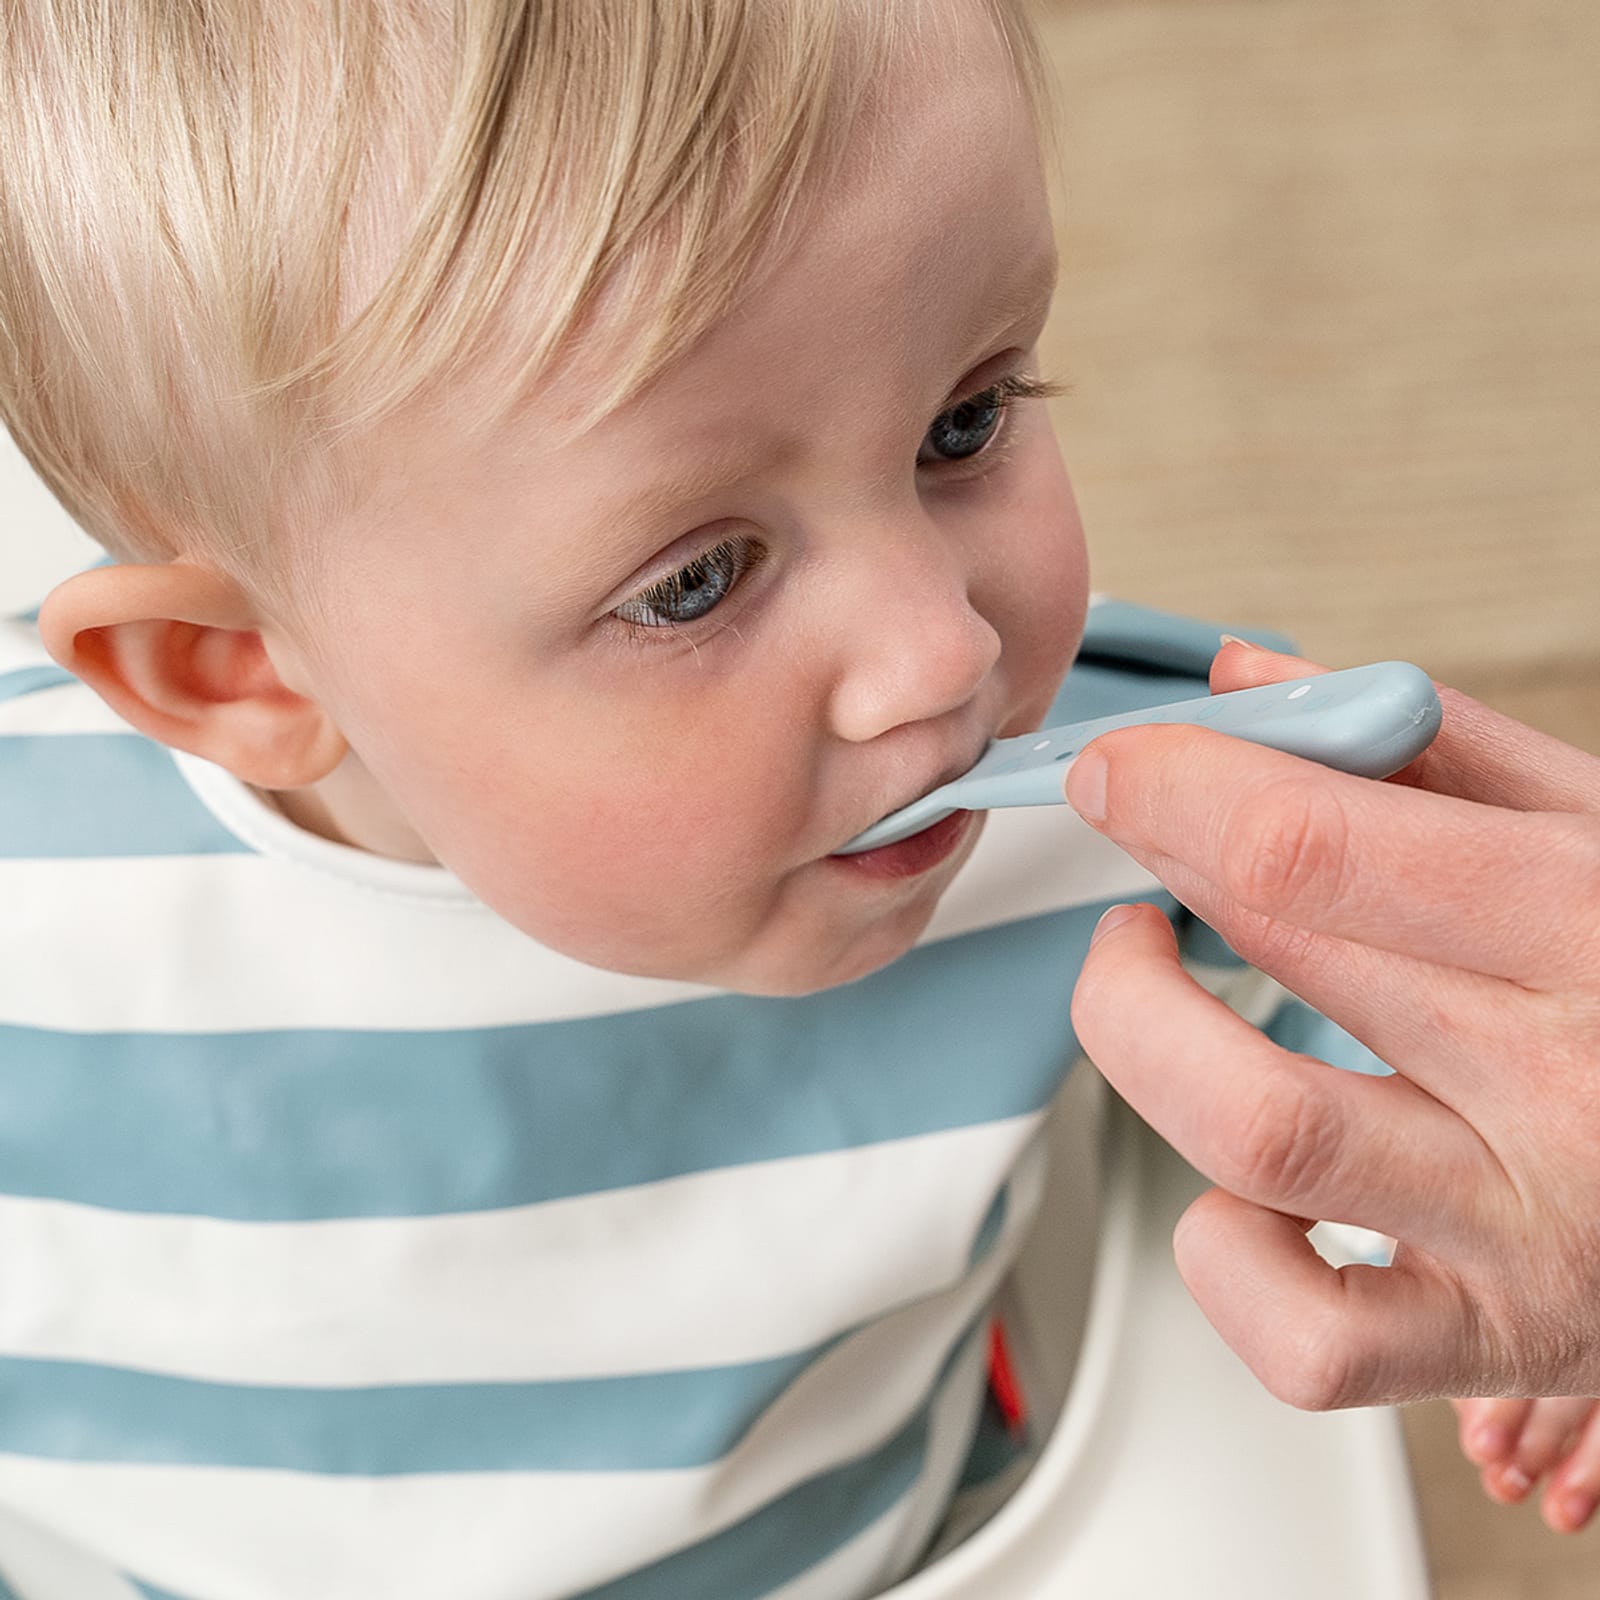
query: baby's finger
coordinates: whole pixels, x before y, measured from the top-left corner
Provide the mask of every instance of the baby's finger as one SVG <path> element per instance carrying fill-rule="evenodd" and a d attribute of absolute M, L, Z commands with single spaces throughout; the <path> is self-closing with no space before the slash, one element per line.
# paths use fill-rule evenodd
<path fill-rule="evenodd" d="M 1529 1410 L 1510 1461 L 1489 1470 L 1499 1484 L 1509 1491 L 1508 1498 L 1520 1499 L 1530 1487 L 1564 1456 L 1568 1445 L 1595 1407 L 1591 1397 L 1550 1397 L 1537 1400 Z"/>
<path fill-rule="evenodd" d="M 1441 731 L 1424 754 L 1388 781 L 1513 810 L 1593 813 L 1595 793 L 1600 792 L 1600 760 L 1499 713 L 1453 688 L 1435 683 L 1444 711 Z M 1232 641 L 1221 648 L 1213 661 L 1209 683 L 1216 694 L 1324 673 L 1330 669 L 1299 658 Z"/>
<path fill-rule="evenodd" d="M 1303 928 L 1444 965 L 1460 967 L 1539 988 L 1588 979 L 1600 961 L 1600 933 L 1594 926 L 1593 897 L 1600 896 L 1600 855 L 1593 821 L 1562 814 L 1512 812 L 1424 790 L 1371 782 L 1197 726 L 1141 725 L 1100 736 L 1071 764 L 1066 781 L 1068 799 L 1088 821 L 1137 858 L 1164 855 L 1183 862 L 1251 911 Z M 1578 930 L 1575 937 L 1551 939 L 1551 927 Z"/>
<path fill-rule="evenodd" d="M 1553 1476 L 1546 1490 L 1542 1508 L 1545 1522 L 1557 1532 L 1576 1532 L 1589 1521 L 1600 1501 L 1600 1407 L 1592 1404 L 1591 1414 L 1570 1454 Z"/>
<path fill-rule="evenodd" d="M 1198 1169 L 1229 1191 L 1278 1212 L 1357 1223 L 1426 1248 L 1455 1243 L 1475 1226 L 1480 1207 L 1497 1203 L 1499 1188 L 1481 1142 L 1462 1119 L 1402 1077 L 1371 1077 L 1349 1073 L 1282 1049 L 1201 987 L 1182 968 L 1170 923 L 1153 907 L 1133 905 L 1116 925 L 1102 925 L 1080 973 L 1070 1012 L 1080 1043 L 1117 1091 Z M 1424 1156 L 1433 1181 L 1418 1186 L 1414 1175 Z"/>
<path fill-rule="evenodd" d="M 1485 1398 L 1452 1401 L 1457 1414 L 1460 1446 L 1465 1457 L 1480 1468 L 1500 1464 L 1510 1460 L 1534 1401 L 1522 1399 Z"/>
<path fill-rule="evenodd" d="M 1193 1297 L 1220 1334 L 1271 1392 L 1291 1405 L 1313 1410 L 1405 1402 L 1459 1389 L 1493 1368 L 1492 1354 L 1476 1337 L 1477 1324 L 1452 1277 L 1419 1267 L 1413 1251 L 1386 1268 L 1358 1264 L 1335 1269 L 1321 1258 L 1293 1220 L 1215 1188 L 1199 1198 L 1181 1218 L 1173 1243 L 1179 1270 Z"/>

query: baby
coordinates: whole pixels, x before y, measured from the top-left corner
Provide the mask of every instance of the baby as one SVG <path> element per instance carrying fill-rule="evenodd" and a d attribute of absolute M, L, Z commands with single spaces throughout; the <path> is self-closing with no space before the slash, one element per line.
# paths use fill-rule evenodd
<path fill-rule="evenodd" d="M 914 1571 L 984 1467 L 992 1308 L 1039 1200 L 1043 1116 L 1077 1056 L 1067 1005 L 1094 920 L 1116 898 L 1164 906 L 1208 982 L 1278 1037 L 1360 1065 L 1359 1047 L 1239 962 L 1154 882 L 1061 809 L 952 818 L 896 846 L 842 858 L 855 833 L 969 766 L 992 738 L 1202 692 L 1217 630 L 1089 598 L 1080 521 L 1044 409 L 1036 352 L 1057 269 L 1040 154 L 1040 64 L 1019 0 L 468 0 L 88 1 L 10 10 L 0 28 L 0 407 L 21 450 L 110 557 L 0 629 L 0 1582 L 24 1600 L 644 1600 L 856 1600 Z"/>

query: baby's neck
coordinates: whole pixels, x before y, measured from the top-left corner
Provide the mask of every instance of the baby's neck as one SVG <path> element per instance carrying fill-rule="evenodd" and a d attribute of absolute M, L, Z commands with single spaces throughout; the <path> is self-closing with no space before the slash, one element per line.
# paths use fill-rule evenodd
<path fill-rule="evenodd" d="M 367 771 L 349 754 L 330 774 L 312 785 L 286 790 L 267 790 L 249 784 L 252 793 L 303 830 L 333 842 L 391 858 L 431 865 L 438 863 L 418 834 L 381 793 Z"/>

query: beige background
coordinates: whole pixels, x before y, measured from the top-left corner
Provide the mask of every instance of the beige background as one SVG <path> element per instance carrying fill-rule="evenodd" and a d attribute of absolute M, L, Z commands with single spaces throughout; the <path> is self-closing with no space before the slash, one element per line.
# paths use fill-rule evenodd
<path fill-rule="evenodd" d="M 1600 4 L 1593 0 L 1048 0 L 1047 31 L 1061 86 L 1063 288 L 1046 345 L 1046 371 L 1075 385 L 1055 411 L 1083 505 L 1100 589 L 1228 623 L 1282 628 L 1330 666 L 1398 655 L 1535 724 L 1600 752 L 1600 134 Z M 1600 1530 L 1567 1540 L 1544 1531 L 1531 1506 L 1508 1512 L 1487 1502 L 1455 1450 L 1448 1407 L 1417 1407 L 1407 1416 L 1440 1600 L 1575 1600 L 1600 1595 Z M 0 601 L 21 603 L 92 555 L 9 451 L 0 451 Z"/>
<path fill-rule="evenodd" d="M 1047 32 L 1060 83 L 1062 291 L 1045 347 L 1045 372 L 1075 386 L 1054 408 L 1088 527 L 1097 588 L 1226 623 L 1275 626 L 1330 666 L 1401 656 L 1498 707 L 1600 753 L 1600 3 L 1572 0 L 1048 0 Z M 1600 1595 L 1600 1529 L 1569 1539 L 1545 1531 L 1531 1506 L 1506 1511 L 1486 1500 L 1456 1450 L 1448 1407 L 1415 1407 L 1407 1417 L 1440 1600 L 1575 1600 Z"/>

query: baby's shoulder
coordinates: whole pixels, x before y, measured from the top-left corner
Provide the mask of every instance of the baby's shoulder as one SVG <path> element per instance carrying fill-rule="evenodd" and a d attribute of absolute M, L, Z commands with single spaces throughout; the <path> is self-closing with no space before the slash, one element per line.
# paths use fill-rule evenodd
<path fill-rule="evenodd" d="M 1291 650 L 1293 641 L 1269 630 L 1202 620 L 1097 594 L 1091 600 L 1079 654 L 1061 686 L 1046 723 L 1053 724 L 1079 721 L 1205 695 L 1208 691 L 1208 672 L 1224 631 L 1274 649 Z"/>

